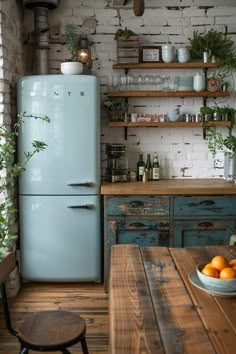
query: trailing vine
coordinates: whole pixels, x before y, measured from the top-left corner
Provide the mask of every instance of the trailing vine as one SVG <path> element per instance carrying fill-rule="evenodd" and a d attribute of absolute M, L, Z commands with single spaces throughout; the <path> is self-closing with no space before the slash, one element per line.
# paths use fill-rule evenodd
<path fill-rule="evenodd" d="M 32 150 L 30 151 L 24 152 L 24 160 L 20 162 L 16 161 L 17 140 L 19 129 L 21 124 L 24 124 L 24 119 L 27 118 L 41 119 L 46 122 L 51 121 L 47 116 L 41 117 L 32 115 L 28 115 L 24 112 L 17 115 L 17 120 L 12 130 L 4 124 L 0 126 L 0 194 L 1 198 L 0 203 L 0 260 L 4 257 L 5 253 L 13 248 L 17 237 L 17 235 L 14 229 L 14 220 L 17 210 L 15 207 L 12 195 L 14 189 L 17 181 L 17 177 L 24 171 L 29 160 L 37 153 L 46 149 L 47 145 L 43 141 L 34 140 L 32 143 Z"/>

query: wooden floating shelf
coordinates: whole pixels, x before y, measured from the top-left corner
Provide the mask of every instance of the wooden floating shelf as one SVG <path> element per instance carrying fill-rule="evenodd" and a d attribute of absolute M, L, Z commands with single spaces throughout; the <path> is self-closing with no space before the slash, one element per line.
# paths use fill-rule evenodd
<path fill-rule="evenodd" d="M 107 93 L 108 97 L 214 97 L 225 97 L 229 96 L 232 92 L 223 92 L 219 91 L 215 92 L 205 91 L 198 92 L 194 91 L 112 91 Z"/>
<path fill-rule="evenodd" d="M 217 126 L 221 126 L 230 127 L 231 123 L 230 121 L 211 121 L 207 122 L 108 122 L 108 126 L 113 127 L 204 127 Z"/>
<path fill-rule="evenodd" d="M 204 68 L 216 68 L 218 67 L 216 63 L 212 63 L 194 62 L 181 63 L 177 62 L 172 62 L 174 63 L 139 63 L 133 64 L 135 63 L 117 64 L 113 64 L 113 69 L 164 69 L 166 68 L 171 69 L 171 68 L 175 69 L 179 69 Z"/>

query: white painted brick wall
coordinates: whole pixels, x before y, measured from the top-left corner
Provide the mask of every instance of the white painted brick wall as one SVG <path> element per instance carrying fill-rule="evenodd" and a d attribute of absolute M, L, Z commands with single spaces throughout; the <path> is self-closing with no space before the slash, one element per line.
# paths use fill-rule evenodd
<path fill-rule="evenodd" d="M 168 42 L 174 44 L 176 48 L 189 43 L 188 38 L 192 36 L 194 30 L 203 31 L 211 29 L 219 31 L 225 31 L 225 25 L 232 35 L 232 39 L 236 41 L 236 5 L 235 0 L 184 0 L 180 1 L 168 0 L 152 0 L 146 1 L 146 8 L 143 17 L 135 17 L 132 8 L 133 2 L 128 0 L 121 9 L 113 8 L 111 0 L 68 0 L 62 2 L 56 10 L 49 11 L 49 22 L 51 27 L 60 27 L 62 33 L 65 22 L 70 22 L 78 25 L 80 33 L 87 33 L 92 43 L 92 47 L 95 52 L 92 71 L 99 78 L 101 87 L 101 100 L 106 99 L 108 79 L 109 74 L 120 75 L 122 71 L 112 69 L 112 64 L 116 63 L 116 43 L 114 39 L 115 32 L 120 28 L 128 27 L 139 35 L 141 45 L 148 44 L 154 44 L 161 45 Z M 147 153 L 158 152 L 161 164 L 161 178 L 178 177 L 201 178 L 222 177 L 224 171 L 219 168 L 214 168 L 214 160 L 208 151 L 207 142 L 203 138 L 203 130 L 199 128 L 128 128 L 128 140 L 124 140 L 124 130 L 120 128 L 107 128 L 108 117 L 102 109 L 102 174 L 105 175 L 105 143 L 122 143 L 126 145 L 130 168 L 135 169 L 139 153 L 143 151 L 145 159 Z M 131 98 L 129 102 L 129 112 L 146 113 L 165 113 L 169 108 L 180 107 L 181 113 L 196 113 L 202 104 L 201 98 Z M 50 50 L 50 63 L 51 73 L 59 73 L 60 62 L 64 60 L 67 54 L 64 47 L 59 43 L 53 43 Z M 167 72 L 163 70 L 155 71 L 149 70 L 149 74 L 192 76 L 197 70 L 180 70 L 176 73 L 173 69 Z M 25 35 L 33 29 L 32 11 L 24 10 L 24 25 Z M 235 107 L 235 96 L 217 101 L 222 106 L 227 105 Z M 208 105 L 213 106 L 215 101 L 209 98 Z M 147 72 L 132 71 L 136 73 L 147 74 Z M 210 6 L 210 8 L 199 8 L 198 6 Z M 184 173 L 181 169 L 187 167 Z M 174 6 L 174 10 L 167 7 Z"/>
<path fill-rule="evenodd" d="M 22 75 L 23 69 L 22 41 L 21 37 L 22 23 L 22 14 L 20 10 L 20 7 L 15 0 L 1 0 L 0 5 L 0 124 L 11 124 L 15 117 L 16 111 L 15 102 L 16 104 L 16 80 L 19 75 Z M 6 171 L 2 171 L 2 177 L 6 177 Z"/>

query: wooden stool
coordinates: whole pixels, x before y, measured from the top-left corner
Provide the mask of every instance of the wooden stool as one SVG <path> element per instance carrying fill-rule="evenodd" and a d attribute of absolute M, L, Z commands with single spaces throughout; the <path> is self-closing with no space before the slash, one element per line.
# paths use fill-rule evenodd
<path fill-rule="evenodd" d="M 88 354 L 88 351 L 85 337 L 86 327 L 84 319 L 80 316 L 74 313 L 59 310 L 53 311 L 43 311 L 30 315 L 24 319 L 17 330 L 12 327 L 11 322 L 7 298 L 6 290 L 4 282 L 0 282 L 3 310 L 7 329 L 12 335 L 16 336 L 21 344 L 21 354 L 27 354 L 30 350 L 34 350 L 44 352 L 60 351 L 63 353 L 71 353 L 66 349 L 80 341 L 82 348 L 84 354 Z"/>

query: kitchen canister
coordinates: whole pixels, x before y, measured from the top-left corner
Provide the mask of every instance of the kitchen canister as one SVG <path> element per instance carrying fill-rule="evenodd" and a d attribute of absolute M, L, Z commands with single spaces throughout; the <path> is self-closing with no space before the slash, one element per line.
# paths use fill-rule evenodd
<path fill-rule="evenodd" d="M 194 91 L 198 92 L 203 91 L 205 90 L 206 80 L 203 74 L 199 73 L 197 73 L 194 75 L 193 82 L 193 87 Z"/>

